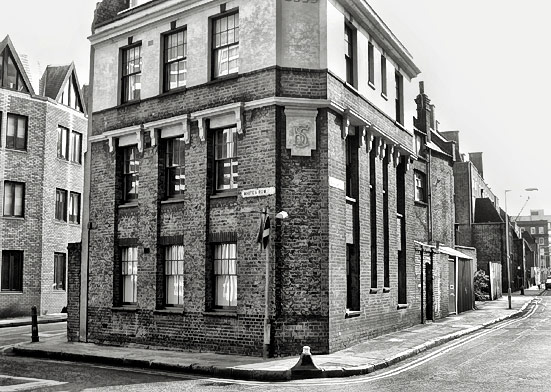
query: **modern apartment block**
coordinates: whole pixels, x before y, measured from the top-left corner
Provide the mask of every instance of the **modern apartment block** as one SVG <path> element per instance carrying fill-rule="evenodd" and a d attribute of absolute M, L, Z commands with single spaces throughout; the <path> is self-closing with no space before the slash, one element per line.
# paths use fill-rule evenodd
<path fill-rule="evenodd" d="M 343 0 L 302 1 L 274 0 L 195 1 L 177 0 L 133 2 L 105 0 L 97 5 L 92 37 L 91 124 L 88 148 L 81 269 L 70 272 L 83 283 L 71 298 L 69 339 L 101 343 L 138 344 L 259 355 L 268 348 L 270 355 L 295 355 L 307 344 L 317 353 L 333 352 L 366 338 L 422 322 L 418 272 L 414 262 L 413 220 L 414 206 L 414 123 L 417 68 L 410 54 L 366 2 Z M 257 245 L 261 212 L 267 208 L 271 219 L 271 245 L 263 251 Z M 288 220 L 275 219 L 280 211 L 288 213 Z"/>
<path fill-rule="evenodd" d="M 545 215 L 544 210 L 531 210 L 529 216 L 519 216 L 515 219 L 517 224 L 521 229 L 521 230 L 529 232 L 535 239 L 539 247 L 538 262 L 540 268 L 551 268 L 551 254 L 550 250 L 551 242 L 551 215 Z"/>
<path fill-rule="evenodd" d="M 81 239 L 81 202 L 83 190 L 83 142 L 86 138 L 87 125 L 86 112 L 74 65 L 48 67 L 41 80 L 40 94 L 35 93 L 12 42 L 8 35 L 0 44 L 0 201 L 0 248 L 1 254 L 0 315 L 28 314 L 34 304 L 41 314 L 61 312 L 67 303 L 67 244 Z"/>

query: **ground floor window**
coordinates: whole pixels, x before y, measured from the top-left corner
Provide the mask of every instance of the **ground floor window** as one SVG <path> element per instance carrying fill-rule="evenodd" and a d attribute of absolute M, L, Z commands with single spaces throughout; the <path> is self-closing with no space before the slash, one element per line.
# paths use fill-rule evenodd
<path fill-rule="evenodd" d="M 237 306 L 237 244 L 233 243 L 222 243 L 214 245 L 214 260 L 215 292 L 215 307 L 227 308 Z"/>
<path fill-rule="evenodd" d="M 66 255 L 63 253 L 54 253 L 54 273 L 53 290 L 66 290 Z"/>
<path fill-rule="evenodd" d="M 180 245 L 175 245 L 165 247 L 165 274 L 166 296 L 165 304 L 168 306 L 182 306 L 184 297 L 184 246 Z"/>
<path fill-rule="evenodd" d="M 127 247 L 122 249 L 121 259 L 122 263 L 122 300 L 123 304 L 133 304 L 137 303 L 137 282 L 138 260 L 138 247 Z"/>
<path fill-rule="evenodd" d="M 2 253 L 1 278 L 0 287 L 1 291 L 22 291 L 23 285 L 23 251 L 9 250 L 4 250 Z"/>

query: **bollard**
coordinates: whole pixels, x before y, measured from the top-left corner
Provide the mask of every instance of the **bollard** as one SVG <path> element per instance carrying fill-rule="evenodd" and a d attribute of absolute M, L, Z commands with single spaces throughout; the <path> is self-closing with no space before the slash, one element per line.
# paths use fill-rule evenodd
<path fill-rule="evenodd" d="M 324 371 L 315 364 L 312 357 L 309 346 L 304 346 L 303 351 L 298 361 L 291 369 L 291 373 L 293 378 L 311 378 L 318 377 Z"/>
<path fill-rule="evenodd" d="M 38 327 L 37 312 L 37 308 L 36 306 L 32 306 L 31 314 L 32 320 L 32 328 L 31 326 L 32 332 L 32 342 L 39 342 Z"/>

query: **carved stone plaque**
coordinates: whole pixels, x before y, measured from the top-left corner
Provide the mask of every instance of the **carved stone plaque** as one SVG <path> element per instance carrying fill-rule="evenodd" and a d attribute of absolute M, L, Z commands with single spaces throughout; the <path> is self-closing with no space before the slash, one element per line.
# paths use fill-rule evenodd
<path fill-rule="evenodd" d="M 311 151 L 316 149 L 316 125 L 317 109 L 311 109 L 293 108 L 285 107 L 286 123 L 286 148 L 291 150 L 291 156 L 311 156 Z"/>

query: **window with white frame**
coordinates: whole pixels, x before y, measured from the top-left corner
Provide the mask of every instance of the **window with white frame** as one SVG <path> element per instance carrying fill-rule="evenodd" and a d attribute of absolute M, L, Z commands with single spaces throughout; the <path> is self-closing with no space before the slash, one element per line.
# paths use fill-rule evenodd
<path fill-rule="evenodd" d="M 166 198 L 174 198 L 183 197 L 185 189 L 185 145 L 184 138 L 175 138 L 165 139 L 166 147 L 165 164 L 166 186 Z"/>
<path fill-rule="evenodd" d="M 414 171 L 415 189 L 415 201 L 424 202 L 428 201 L 427 200 L 426 183 L 426 177 L 424 173 L 418 171 Z"/>
<path fill-rule="evenodd" d="M 233 308 L 237 306 L 237 243 L 220 243 L 214 245 L 214 277 L 215 275 L 214 289 L 215 293 L 214 298 L 214 306 L 220 308 Z"/>
<path fill-rule="evenodd" d="M 538 241 L 540 245 L 544 245 L 544 238 L 541 238 L 541 236 L 538 240 Z"/>
<path fill-rule="evenodd" d="M 184 245 L 174 245 L 165 247 L 165 283 L 166 291 L 165 306 L 182 306 L 184 298 Z"/>
<path fill-rule="evenodd" d="M 239 13 L 233 13 L 228 15 L 224 15 L 213 20 L 213 26 L 212 30 L 213 34 L 213 78 L 224 76 L 237 73 L 239 69 Z"/>
<path fill-rule="evenodd" d="M 538 227 L 538 234 L 544 234 L 544 228 L 542 227 Z"/>
<path fill-rule="evenodd" d="M 122 248 L 121 257 L 121 276 L 122 304 L 133 304 L 137 303 L 137 284 L 138 262 L 138 247 L 126 247 Z"/>
<path fill-rule="evenodd" d="M 124 147 L 122 152 L 123 156 L 123 201 L 128 202 L 134 201 L 138 199 L 139 183 L 139 165 L 140 163 L 138 154 L 139 154 L 138 148 L 135 146 Z"/>
<path fill-rule="evenodd" d="M 141 76 L 142 66 L 141 43 L 138 43 L 126 48 L 121 49 L 122 60 L 121 89 L 121 103 L 136 101 L 141 98 Z"/>
<path fill-rule="evenodd" d="M 176 31 L 168 33 L 163 36 L 164 50 L 164 91 L 170 91 L 185 86 L 187 78 L 187 29 L 181 29 Z"/>
<path fill-rule="evenodd" d="M 216 191 L 233 189 L 238 187 L 238 170 L 237 147 L 237 128 L 232 126 L 231 128 L 227 128 L 215 130 L 214 138 L 215 140 L 215 164 Z"/>
<path fill-rule="evenodd" d="M 531 227 L 530 229 L 530 233 L 532 234 L 536 234 L 536 228 L 535 227 Z"/>

